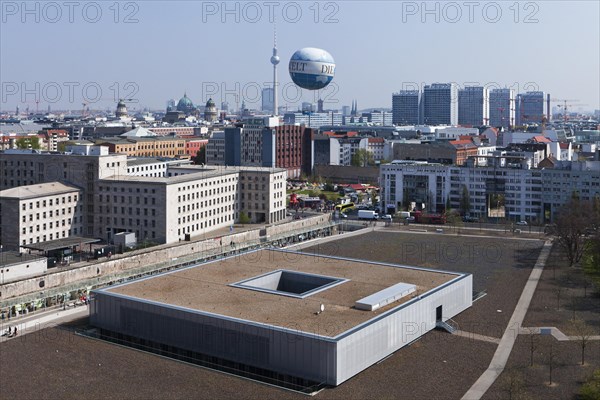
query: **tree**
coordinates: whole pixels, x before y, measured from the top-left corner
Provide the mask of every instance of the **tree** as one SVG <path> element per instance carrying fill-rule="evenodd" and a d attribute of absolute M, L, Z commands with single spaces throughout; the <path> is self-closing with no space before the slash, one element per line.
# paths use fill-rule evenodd
<path fill-rule="evenodd" d="M 462 215 L 465 215 L 470 213 L 470 207 L 471 209 L 470 201 L 470 197 L 469 192 L 467 186 L 463 184 L 462 187 L 460 202 L 460 210 Z"/>
<path fill-rule="evenodd" d="M 595 400 L 600 399 L 600 369 L 596 369 L 593 374 L 591 378 L 583 385 L 580 391 L 580 400 Z"/>
<path fill-rule="evenodd" d="M 68 146 L 73 144 L 73 142 L 69 141 L 61 141 L 57 143 L 57 150 L 60 152 L 65 152 L 67 147 Z"/>
<path fill-rule="evenodd" d="M 434 207 L 435 196 L 433 192 L 433 191 L 430 190 L 428 193 L 427 203 L 429 211 L 433 213 L 434 212 L 436 211 Z"/>
<path fill-rule="evenodd" d="M 560 298 L 561 296 L 562 288 L 563 287 L 559 286 L 555 289 L 555 291 L 557 295 L 557 311 L 560 311 Z"/>
<path fill-rule="evenodd" d="M 351 162 L 351 166 L 364 167 L 374 165 L 374 160 L 372 152 L 371 152 L 366 149 L 358 149 L 352 157 Z"/>
<path fill-rule="evenodd" d="M 452 210 L 446 213 L 446 222 L 452 227 L 453 227 L 454 231 L 458 234 L 457 226 L 458 227 L 459 227 L 463 226 L 463 222 L 461 217 L 457 211 L 456 210 Z"/>
<path fill-rule="evenodd" d="M 239 223 L 242 224 L 249 224 L 251 221 L 247 213 L 243 211 L 241 211 L 239 215 Z"/>
<path fill-rule="evenodd" d="M 600 289 L 600 234 L 596 232 L 596 235 L 590 239 L 588 241 L 582 258 L 582 262 L 584 269 L 585 274 L 590 278 L 596 287 Z M 583 288 L 587 289 L 586 287 Z"/>
<path fill-rule="evenodd" d="M 41 146 L 39 137 L 35 136 L 29 136 L 27 137 L 22 137 L 16 140 L 16 145 L 18 149 L 40 149 Z"/>
<path fill-rule="evenodd" d="M 553 370 L 555 366 L 556 362 L 557 355 L 556 354 L 553 347 L 553 342 L 550 342 L 550 349 L 547 360 L 548 361 L 549 371 L 549 385 L 552 386 L 553 384 Z"/>
<path fill-rule="evenodd" d="M 583 203 L 572 197 L 571 201 L 561 208 L 556 218 L 555 225 L 553 229 L 556 236 L 556 242 L 561 249 L 566 252 L 570 267 L 579 262 L 584 255 L 587 245 L 584 234 L 590 223 L 594 220 L 591 208 L 588 203 Z"/>
<path fill-rule="evenodd" d="M 371 204 L 374 206 L 377 201 L 377 191 L 375 189 L 371 189 Z"/>
<path fill-rule="evenodd" d="M 530 338 L 530 366 L 533 367 L 534 365 L 534 354 L 538 346 L 538 336 L 536 332 L 533 329 L 529 328 L 528 330 L 528 334 Z"/>
<path fill-rule="evenodd" d="M 578 341 L 581 348 L 581 365 L 585 365 L 585 350 L 588 343 L 591 337 L 594 333 L 594 331 L 585 321 L 580 318 L 575 318 L 570 321 L 573 325 L 573 329 Z"/>
<path fill-rule="evenodd" d="M 412 211 L 410 209 L 410 205 L 411 201 L 409 197 L 409 189 L 405 187 L 404 187 L 403 191 L 403 195 L 402 199 L 403 205 L 404 210 L 408 211 Z"/>
<path fill-rule="evenodd" d="M 522 376 L 522 373 L 518 370 L 514 368 L 509 368 L 503 375 L 501 384 L 503 388 L 507 395 L 506 398 L 509 400 L 517 400 L 525 398 L 525 383 Z"/>
<path fill-rule="evenodd" d="M 319 184 L 319 185 L 324 183 L 325 180 L 324 180 L 322 176 L 318 175 L 316 175 L 315 177 L 314 175 L 313 182 L 318 184 Z"/>
<path fill-rule="evenodd" d="M 206 146 L 204 146 L 200 148 L 196 154 L 196 155 L 191 158 L 192 161 L 195 165 L 206 164 Z"/>

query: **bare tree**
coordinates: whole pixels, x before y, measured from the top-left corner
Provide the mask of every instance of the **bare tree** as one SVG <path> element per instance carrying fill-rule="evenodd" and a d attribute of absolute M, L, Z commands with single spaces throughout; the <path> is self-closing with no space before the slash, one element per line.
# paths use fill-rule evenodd
<path fill-rule="evenodd" d="M 588 343 L 591 337 L 594 333 L 593 329 L 581 318 L 575 318 L 570 321 L 578 341 L 581 348 L 581 365 L 585 365 L 585 350 Z"/>
<path fill-rule="evenodd" d="M 557 358 L 557 354 L 554 349 L 553 341 L 551 341 L 550 344 L 549 352 L 547 358 L 548 365 L 549 369 L 549 381 L 548 383 L 551 387 L 553 384 L 553 375 L 554 369 L 556 366 Z"/>
<path fill-rule="evenodd" d="M 533 367 L 534 365 L 534 354 L 539 344 L 538 335 L 533 329 L 529 328 L 528 330 L 528 334 L 530 338 L 530 366 Z"/>
<path fill-rule="evenodd" d="M 556 242 L 565 252 L 569 261 L 570 266 L 577 264 L 581 259 L 585 252 L 587 241 L 584 236 L 586 230 L 590 228 L 595 222 L 594 212 L 589 202 L 581 202 L 577 197 L 573 197 L 559 212 L 556 218 L 555 225 L 553 228 L 553 232 L 556 237 Z"/>
<path fill-rule="evenodd" d="M 513 367 L 506 370 L 503 376 L 502 384 L 503 388 L 507 395 L 507 400 L 519 400 L 524 399 L 526 395 L 525 390 L 525 383 L 521 371 Z"/>

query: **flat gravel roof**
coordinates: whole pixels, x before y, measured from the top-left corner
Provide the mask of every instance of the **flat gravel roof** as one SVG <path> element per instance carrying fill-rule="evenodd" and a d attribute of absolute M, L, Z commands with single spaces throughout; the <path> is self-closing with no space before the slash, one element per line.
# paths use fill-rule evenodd
<path fill-rule="evenodd" d="M 331 337 L 336 336 L 379 315 L 462 275 L 457 273 L 436 271 L 406 266 L 380 264 L 367 261 L 336 258 L 278 250 L 260 250 L 132 282 L 101 290 L 106 292 L 229 317 Z M 329 276 L 349 280 L 304 298 L 296 298 L 230 286 L 232 284 L 282 269 Z M 374 311 L 365 311 L 354 308 L 356 301 L 399 283 L 416 284 L 416 292 Z M 326 307 L 323 313 L 317 314 L 322 303 Z"/>

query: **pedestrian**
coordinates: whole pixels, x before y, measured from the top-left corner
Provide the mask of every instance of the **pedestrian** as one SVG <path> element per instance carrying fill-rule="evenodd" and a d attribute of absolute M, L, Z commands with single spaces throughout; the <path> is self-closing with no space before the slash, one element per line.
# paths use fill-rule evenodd
<path fill-rule="evenodd" d="M 9 326 L 8 331 L 8 336 L 10 336 L 12 332 L 12 330 L 11 326 Z"/>
<path fill-rule="evenodd" d="M 15 325 L 13 336 L 17 336 L 17 328 Z"/>

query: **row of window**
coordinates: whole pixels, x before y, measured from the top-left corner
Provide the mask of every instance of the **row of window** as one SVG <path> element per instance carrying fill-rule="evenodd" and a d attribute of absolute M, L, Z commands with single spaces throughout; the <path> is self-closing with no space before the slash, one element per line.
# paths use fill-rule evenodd
<path fill-rule="evenodd" d="M 120 203 L 133 204 L 133 197 L 128 195 L 126 203 L 125 196 L 119 196 L 113 195 L 112 200 L 114 203 L 118 203 L 120 198 Z M 153 197 L 147 198 L 149 197 L 143 197 L 143 203 L 147 205 L 147 204 L 151 203 L 149 204 L 155 205 L 157 200 Z M 104 197 L 101 193 L 99 196 L 99 201 L 111 202 L 111 196 L 106 194 Z M 141 198 L 137 195 L 135 198 L 135 204 L 141 204 Z"/>
<path fill-rule="evenodd" d="M 184 224 L 188 222 L 199 220 L 204 220 L 204 218 L 208 218 L 214 216 L 221 213 L 228 212 L 232 211 L 232 205 L 227 206 L 219 207 L 213 210 L 210 210 L 184 216 L 178 218 L 178 225 Z"/>
<path fill-rule="evenodd" d="M 137 193 L 156 193 L 156 189 L 151 189 L 150 192 L 148 188 L 143 188 L 143 190 L 139 188 L 136 188 L 135 191 Z M 98 191 L 100 192 L 105 191 L 107 192 L 111 192 L 111 187 L 109 186 L 104 187 L 102 186 L 98 186 Z M 116 186 L 112 188 L 112 192 L 118 192 L 120 191 L 122 193 L 126 192 L 125 187 L 121 187 L 120 190 Z M 132 193 L 134 192 L 132 187 L 129 187 L 127 191 L 127 192 Z"/>
<path fill-rule="evenodd" d="M 77 213 L 77 208 L 76 206 L 72 208 L 70 207 L 62 209 L 62 215 L 59 211 L 61 210 L 54 210 L 56 211 L 51 210 L 47 212 L 35 213 L 35 221 L 40 220 L 40 214 L 42 219 L 44 219 L 48 217 L 52 218 L 54 216 L 64 215 L 71 214 L 72 210 Z M 26 215 L 22 215 L 21 219 L 24 224 L 27 220 L 34 221 L 34 214 L 33 213 Z M 79 207 L 79 211 L 82 212 L 83 207 L 81 204 Z M 26 217 L 29 216 L 29 218 Z"/>
<path fill-rule="evenodd" d="M 59 221 L 44 223 L 41 226 L 41 230 L 46 230 L 48 225 L 50 230 L 51 229 L 55 226 L 55 227 L 59 227 L 62 221 L 62 225 L 62 226 L 71 225 L 71 218 L 67 218 L 69 219 L 64 219 L 61 221 Z M 78 221 L 78 217 L 74 217 L 73 219 L 73 223 L 77 223 Z M 27 229 L 27 227 L 23 227 L 22 229 L 22 233 L 25 234 Z M 33 231 L 33 226 L 29 226 L 29 232 L 32 233 Z M 41 225 L 36 225 L 36 231 L 40 231 L 40 226 Z M 79 217 L 79 222 L 83 222 L 83 217 Z"/>
<path fill-rule="evenodd" d="M 219 225 L 227 222 L 229 223 L 233 222 L 233 214 L 227 215 L 197 223 L 185 226 L 178 229 L 178 236 L 180 236 L 184 233 L 189 233 L 198 232 L 204 229 Z"/>
<path fill-rule="evenodd" d="M 35 208 L 38 209 L 41 207 L 44 207 L 56 205 L 74 202 L 78 202 L 78 195 L 74 194 L 76 195 L 71 196 L 71 195 L 54 198 L 33 202 L 33 201 L 28 203 L 24 202 L 22 203 L 21 208 L 24 212 L 28 208 L 32 210 L 35 203 Z M 61 202 L 62 199 L 62 203 Z"/>
<path fill-rule="evenodd" d="M 122 214 L 126 214 L 133 215 L 133 208 L 129 207 L 128 209 L 127 207 L 127 213 L 125 207 L 113 207 L 113 214 L 118 214 L 120 210 L 121 215 Z M 154 209 L 150 209 L 150 213 L 149 213 L 147 208 L 143 208 L 143 215 L 148 216 L 149 214 L 152 216 L 156 216 L 156 210 Z M 142 213 L 141 209 L 140 208 L 136 208 L 135 216 L 136 215 L 141 215 Z M 110 213 L 110 206 L 105 206 L 104 208 L 106 212 L 106 213 Z M 99 205 L 99 209 L 100 213 L 102 213 L 103 207 Z M 102 222 L 102 216 L 100 216 L 98 221 Z"/>

